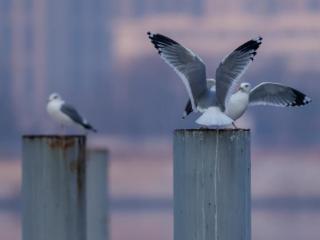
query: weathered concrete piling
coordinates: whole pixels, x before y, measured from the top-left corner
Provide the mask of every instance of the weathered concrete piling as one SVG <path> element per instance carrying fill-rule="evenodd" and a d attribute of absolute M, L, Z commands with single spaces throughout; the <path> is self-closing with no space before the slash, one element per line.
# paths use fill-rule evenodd
<path fill-rule="evenodd" d="M 86 164 L 85 160 L 86 156 L 86 140 L 85 136 L 23 136 L 23 161 L 22 166 L 23 170 L 22 183 L 22 226 L 22 240 L 86 240 Z"/>
<path fill-rule="evenodd" d="M 108 228 L 108 200 L 107 195 L 108 196 L 107 174 L 109 154 L 106 149 L 90 149 L 87 153 L 87 172 L 86 176 L 87 202 L 87 240 L 105 240 L 109 239 Z"/>
<path fill-rule="evenodd" d="M 200 129 L 194 130 L 176 130 L 174 134 L 174 240 L 251 240 L 251 207 L 250 176 L 250 131 L 239 129 L 221 129 L 217 130 L 213 129 L 204 130 Z"/>

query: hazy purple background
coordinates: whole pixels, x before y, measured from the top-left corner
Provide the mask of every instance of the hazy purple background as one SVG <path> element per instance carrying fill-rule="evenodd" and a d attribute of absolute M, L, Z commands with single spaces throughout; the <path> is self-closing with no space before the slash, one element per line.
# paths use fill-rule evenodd
<path fill-rule="evenodd" d="M 188 96 L 180 79 L 159 57 L 147 38 L 146 31 L 155 31 L 168 35 L 197 52 L 206 61 L 208 75 L 214 76 L 215 68 L 224 55 L 248 39 L 260 35 L 265 37 L 255 61 L 243 78 L 254 85 L 262 81 L 281 82 L 299 89 L 312 97 L 313 103 L 303 108 L 283 109 L 269 107 L 250 109 L 237 124 L 242 127 L 251 127 L 252 133 L 253 240 L 277 239 L 288 240 L 319 240 L 320 210 L 320 106 L 320 0 L 221 0 L 217 1 L 207 0 L 68 0 L 0 0 L 0 130 L 0 205 L 0 239 L 20 240 L 20 205 L 19 201 L 20 177 L 20 134 L 33 133 L 54 133 L 58 131 L 57 125 L 48 118 L 45 109 L 48 94 L 55 91 L 60 93 L 66 100 L 76 106 L 99 130 L 99 135 L 90 135 L 90 145 L 108 146 L 112 152 L 110 178 L 112 202 L 111 231 L 112 240 L 137 239 L 172 240 L 172 165 L 171 140 L 173 128 L 195 127 L 193 115 L 187 120 L 181 120 L 181 114 Z"/>

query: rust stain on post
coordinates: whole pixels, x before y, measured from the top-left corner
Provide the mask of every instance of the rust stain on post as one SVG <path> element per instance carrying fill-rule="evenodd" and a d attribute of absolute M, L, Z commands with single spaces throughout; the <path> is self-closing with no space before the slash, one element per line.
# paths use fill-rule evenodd
<path fill-rule="evenodd" d="M 80 153 L 79 158 L 80 159 L 75 160 L 70 162 L 69 167 L 70 171 L 75 174 L 76 174 L 77 178 L 77 183 L 78 191 L 79 193 L 83 191 L 84 190 L 85 182 L 85 169 L 86 165 L 85 158 L 85 153 Z"/>
<path fill-rule="evenodd" d="M 65 138 L 57 139 L 59 138 L 48 139 L 48 143 L 51 149 L 52 148 L 60 148 L 64 150 L 74 146 L 75 142 L 75 140 L 70 138 Z"/>
<path fill-rule="evenodd" d="M 49 147 L 54 149 L 59 148 L 65 150 L 69 148 L 73 147 L 76 142 L 75 139 L 79 140 L 79 144 L 81 144 L 81 138 L 84 136 L 80 135 L 67 135 L 69 136 L 61 135 L 25 135 L 24 134 L 23 139 L 27 139 L 32 141 L 39 140 L 44 140 L 48 143 Z"/>

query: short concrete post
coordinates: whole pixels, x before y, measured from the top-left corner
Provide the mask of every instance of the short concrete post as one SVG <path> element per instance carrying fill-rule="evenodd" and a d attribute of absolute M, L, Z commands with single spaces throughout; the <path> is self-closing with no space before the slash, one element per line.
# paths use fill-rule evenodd
<path fill-rule="evenodd" d="M 22 240 L 86 240 L 86 201 L 85 150 L 86 140 L 85 136 L 23 136 L 23 166 L 22 189 L 22 204 L 23 208 L 22 217 Z"/>
<path fill-rule="evenodd" d="M 109 236 L 108 235 L 108 214 L 107 181 L 108 159 L 108 151 L 105 149 L 90 149 L 87 153 L 87 179 L 86 183 L 87 195 L 87 240 L 107 240 Z"/>
<path fill-rule="evenodd" d="M 240 129 L 200 130 L 176 130 L 174 137 L 174 240 L 251 240 L 251 235 L 250 166 L 250 131 Z"/>

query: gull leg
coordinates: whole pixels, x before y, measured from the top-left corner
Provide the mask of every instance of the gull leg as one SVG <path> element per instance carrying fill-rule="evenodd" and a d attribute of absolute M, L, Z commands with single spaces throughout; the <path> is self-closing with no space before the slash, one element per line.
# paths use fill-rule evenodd
<path fill-rule="evenodd" d="M 234 128 L 234 129 L 238 129 L 238 128 L 233 121 L 232 124 Z"/>

